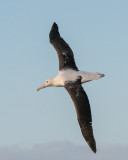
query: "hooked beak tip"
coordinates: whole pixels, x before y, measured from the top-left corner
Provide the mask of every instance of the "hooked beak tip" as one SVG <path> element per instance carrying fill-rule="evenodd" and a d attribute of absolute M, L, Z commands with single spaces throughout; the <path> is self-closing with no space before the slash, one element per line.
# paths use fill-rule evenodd
<path fill-rule="evenodd" d="M 44 83 L 43 85 L 38 88 L 37 89 L 38 92 L 41 88 L 42 89 L 46 87 Z"/>
<path fill-rule="evenodd" d="M 106 74 L 101 74 L 101 77 L 104 77 L 105 75 Z"/>
<path fill-rule="evenodd" d="M 37 88 L 37 91 L 41 90 L 39 89 L 41 88 Z"/>

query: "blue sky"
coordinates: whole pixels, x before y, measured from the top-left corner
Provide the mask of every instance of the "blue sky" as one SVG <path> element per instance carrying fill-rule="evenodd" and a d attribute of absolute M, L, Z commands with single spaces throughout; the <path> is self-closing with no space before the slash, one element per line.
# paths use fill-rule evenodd
<path fill-rule="evenodd" d="M 77 121 L 75 110 L 72 102 L 68 94 L 64 88 L 58 88 L 50 87 L 38 92 L 35 90 L 47 79 L 56 76 L 58 69 L 58 59 L 55 51 L 49 42 L 49 31 L 54 21 L 58 24 L 60 33 L 73 50 L 75 56 L 75 60 L 79 69 L 87 71 L 97 71 L 105 74 L 106 76 L 99 80 L 84 84 L 83 86 L 89 98 L 91 106 L 94 132 L 97 144 L 100 148 L 101 144 L 124 145 L 128 147 L 128 124 L 128 103 L 127 99 L 128 91 L 128 76 L 127 72 L 128 64 L 128 13 L 128 2 L 125 0 L 109 0 L 105 1 L 99 0 L 81 0 L 77 1 L 69 0 L 62 1 L 56 0 L 52 1 L 32 0 L 23 0 L 21 1 L 11 0 L 0 1 L 0 58 L 0 98 L 1 96 L 0 105 L 0 147 L 7 147 L 17 145 L 25 148 L 29 148 L 34 144 L 39 144 L 50 143 L 54 141 L 69 141 L 76 144 L 87 146 L 81 134 Z M 91 153 L 88 148 L 89 153 Z"/>

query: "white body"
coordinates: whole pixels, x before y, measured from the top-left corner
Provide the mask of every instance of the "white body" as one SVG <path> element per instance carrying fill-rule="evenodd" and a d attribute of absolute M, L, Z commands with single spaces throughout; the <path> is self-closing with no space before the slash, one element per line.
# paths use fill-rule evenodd
<path fill-rule="evenodd" d="M 37 91 L 39 91 L 41 89 L 49 86 L 62 87 L 64 86 L 66 81 L 75 81 L 79 78 L 77 77 L 80 76 L 82 77 L 81 82 L 84 83 L 92 80 L 96 80 L 102 77 L 104 77 L 104 74 L 102 74 L 97 72 L 93 72 L 77 71 L 69 69 L 65 70 L 59 71 L 58 75 L 54 78 L 49 78 L 51 79 L 46 80 L 44 84 L 38 88 L 37 87 Z"/>
<path fill-rule="evenodd" d="M 67 69 L 69 70 L 59 71 L 58 75 L 54 78 L 54 85 L 57 86 L 64 86 L 66 80 L 67 81 L 75 81 L 78 77 L 79 76 L 83 77 L 82 78 L 81 82 L 84 83 L 88 81 L 95 80 L 96 80 L 104 76 L 104 75 L 97 72 L 92 72 L 78 71 Z"/>

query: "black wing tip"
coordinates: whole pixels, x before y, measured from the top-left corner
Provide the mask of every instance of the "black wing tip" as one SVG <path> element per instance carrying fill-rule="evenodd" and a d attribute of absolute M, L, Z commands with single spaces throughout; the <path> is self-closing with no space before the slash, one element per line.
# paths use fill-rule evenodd
<path fill-rule="evenodd" d="M 52 26 L 51 30 L 58 29 L 58 26 L 55 21 Z"/>
<path fill-rule="evenodd" d="M 95 139 L 88 141 L 87 142 L 91 150 L 95 153 L 97 152 L 96 146 Z M 94 138 L 94 137 L 93 136 L 93 138 Z"/>
<path fill-rule="evenodd" d="M 93 152 L 96 153 L 97 149 L 96 148 L 96 143 L 93 133 L 93 129 L 91 123 L 82 123 L 82 122 L 78 120 L 80 125 L 80 126 L 83 136 L 85 139 L 88 145 Z"/>
<path fill-rule="evenodd" d="M 50 35 L 49 33 L 50 42 L 53 42 L 51 41 L 56 39 L 61 37 L 60 36 L 58 29 L 58 24 L 57 26 L 56 22 L 54 22 L 51 28 Z"/>
<path fill-rule="evenodd" d="M 95 146 L 94 148 L 91 148 L 94 153 L 96 154 L 97 150 Z"/>

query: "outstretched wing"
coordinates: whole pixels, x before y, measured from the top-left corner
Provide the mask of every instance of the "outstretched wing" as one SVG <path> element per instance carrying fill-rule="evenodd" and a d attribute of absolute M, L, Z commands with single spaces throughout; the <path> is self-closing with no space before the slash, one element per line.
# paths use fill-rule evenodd
<path fill-rule="evenodd" d="M 71 97 L 74 103 L 77 115 L 78 120 L 81 130 L 83 136 L 90 147 L 95 154 L 96 150 L 96 144 L 93 134 L 92 124 L 91 111 L 89 101 L 87 96 L 82 86 L 81 85 L 81 77 L 80 77 L 76 80 L 78 81 L 72 82 L 66 82 L 65 85 L 66 90 L 67 90 Z"/>
<path fill-rule="evenodd" d="M 78 69 L 76 65 L 74 60 L 74 56 L 72 51 L 68 44 L 63 40 L 63 37 L 62 39 L 59 33 L 58 28 L 58 27 L 56 23 L 54 23 L 52 27 L 49 35 L 50 41 L 50 42 L 53 46 L 57 52 L 59 60 L 59 70 L 66 69 L 66 68 L 70 68 L 74 70 L 77 70 L 78 72 Z"/>

